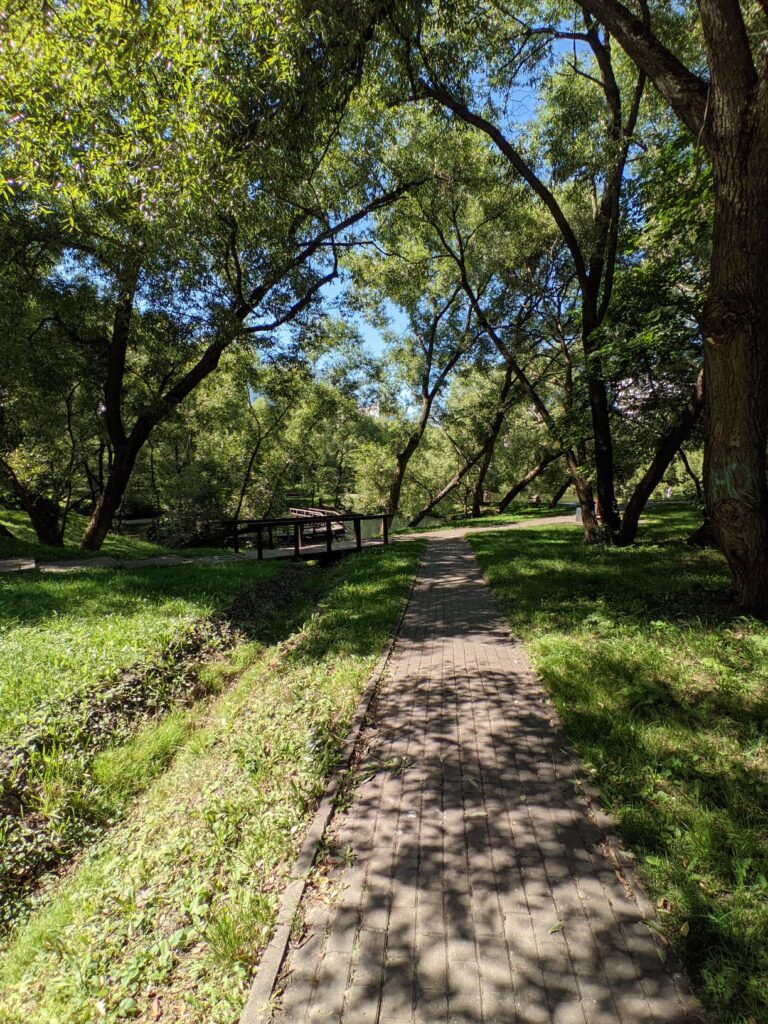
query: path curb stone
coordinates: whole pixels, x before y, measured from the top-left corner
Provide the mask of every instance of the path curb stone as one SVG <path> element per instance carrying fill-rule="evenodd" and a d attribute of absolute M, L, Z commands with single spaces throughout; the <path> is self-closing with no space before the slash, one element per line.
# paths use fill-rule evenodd
<path fill-rule="evenodd" d="M 325 792 L 311 821 L 303 844 L 291 873 L 291 878 L 283 893 L 273 935 L 260 961 L 238 1024 L 265 1024 L 271 1017 L 270 1003 L 287 949 L 296 913 L 298 909 L 323 836 L 333 814 L 334 802 L 344 770 L 349 766 L 365 720 L 380 683 L 384 676 L 403 622 L 423 558 L 422 554 L 405 597 L 401 611 L 391 635 L 370 676 L 361 697 L 347 737 L 343 745 L 338 766 L 329 780 Z"/>

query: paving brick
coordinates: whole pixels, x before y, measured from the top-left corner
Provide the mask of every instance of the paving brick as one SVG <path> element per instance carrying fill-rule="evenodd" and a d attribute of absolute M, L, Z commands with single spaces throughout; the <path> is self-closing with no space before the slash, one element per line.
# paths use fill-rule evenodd
<path fill-rule="evenodd" d="M 350 849 L 353 861 L 330 872 L 342 891 L 339 902 L 330 909 L 309 903 L 306 916 L 315 925 L 306 944 L 290 953 L 288 983 L 277 1019 L 287 1024 L 514 1024 L 678 1024 L 687 1017 L 677 989 L 656 954 L 653 939 L 614 869 L 600 852 L 601 836 L 572 780 L 579 776 L 550 703 L 531 672 L 523 648 L 509 637 L 470 549 L 462 540 L 445 540 L 429 544 L 378 701 L 380 720 L 368 733 L 367 763 L 383 767 L 358 787 L 347 810 L 336 817 L 333 830 L 339 849 Z"/>

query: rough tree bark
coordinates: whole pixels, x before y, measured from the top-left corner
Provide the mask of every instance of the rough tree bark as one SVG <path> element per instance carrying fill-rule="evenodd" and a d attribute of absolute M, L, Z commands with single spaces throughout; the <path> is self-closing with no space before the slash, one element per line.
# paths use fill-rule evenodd
<path fill-rule="evenodd" d="M 753 614 L 768 616 L 768 484 L 766 480 L 766 448 L 768 441 L 768 174 L 768 66 L 764 52 L 756 65 L 739 0 L 699 0 L 698 5 L 710 76 L 709 81 L 692 72 L 654 33 L 648 18 L 639 19 L 619 0 L 578 0 L 580 6 L 601 21 L 649 78 L 710 157 L 713 171 L 714 215 L 710 279 L 703 317 L 705 344 L 704 373 L 706 436 L 704 477 L 707 505 L 715 536 L 728 561 L 738 601 Z M 768 11 L 763 3 L 756 15 L 766 27 Z"/>

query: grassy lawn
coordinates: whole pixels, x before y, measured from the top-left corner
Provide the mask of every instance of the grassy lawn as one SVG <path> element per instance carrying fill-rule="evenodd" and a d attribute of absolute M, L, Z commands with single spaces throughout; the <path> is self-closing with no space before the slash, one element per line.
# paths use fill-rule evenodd
<path fill-rule="evenodd" d="M 527 641 L 536 669 L 550 690 L 570 736 L 628 845 L 638 856 L 641 872 L 658 911 L 659 924 L 691 973 L 698 994 L 720 1022 L 754 1024 L 768 1020 L 768 625 L 740 615 L 728 598 L 728 572 L 719 553 L 688 548 L 681 539 L 698 524 L 685 509 L 676 508 L 647 517 L 635 548 L 615 549 L 585 548 L 578 533 L 566 527 L 545 527 L 502 534 L 476 533 L 469 539 L 516 635 Z"/>
<path fill-rule="evenodd" d="M 561 503 L 552 510 L 545 505 L 538 508 L 533 508 L 524 503 L 518 504 L 514 503 L 503 513 L 498 515 L 490 513 L 477 518 L 430 518 L 415 528 L 404 526 L 392 532 L 397 533 L 428 532 L 434 530 L 449 528 L 484 527 L 492 527 L 519 522 L 526 519 L 568 515 L 576 514 L 573 504 L 565 505 Z"/>
<path fill-rule="evenodd" d="M 95 776 L 116 792 L 123 786 L 133 797 L 114 826 L 53 886 L 44 905 L 9 936 L 0 973 L 0 1020 L 3 1024 L 140 1020 L 171 1020 L 180 1024 L 229 1022 L 237 1018 L 254 967 L 273 922 L 280 892 L 327 774 L 332 769 L 362 689 L 399 614 L 420 552 L 419 544 L 398 544 L 347 558 L 329 570 L 301 567 L 303 577 L 323 574 L 319 601 L 311 612 L 305 600 L 294 601 L 286 613 L 302 624 L 281 642 L 245 641 L 230 655 L 210 665 L 208 671 L 219 678 L 218 695 L 186 712 L 189 717 L 179 734 L 177 713 L 150 724 L 126 745 L 103 752 Z M 153 774 L 151 767 L 171 741 L 174 757 L 162 760 L 163 772 Z"/>
<path fill-rule="evenodd" d="M 275 574 L 276 562 L 205 564 L 135 570 L 92 569 L 59 576 L 24 573 L 0 575 L 0 747 L 15 741 L 29 728 L 56 715 L 56 708 L 76 691 L 81 693 L 167 648 L 168 644 L 193 628 L 204 617 L 223 610 L 241 590 Z"/>
<path fill-rule="evenodd" d="M 22 511 L 0 510 L 0 523 L 6 526 L 14 535 L 14 541 L 0 537 L 0 559 L 13 558 L 33 558 L 41 562 L 88 559 L 109 556 L 120 559 L 135 559 L 174 554 L 189 558 L 210 554 L 222 554 L 222 549 L 187 549 L 175 551 L 138 537 L 109 534 L 99 552 L 80 551 L 79 546 L 87 521 L 85 517 L 72 513 L 68 520 L 64 546 L 60 548 L 40 544 L 27 516 Z"/>
<path fill-rule="evenodd" d="M 0 579 L 0 928 L 8 927 L 40 897 L 40 879 L 101 832 L 149 773 L 157 772 L 181 741 L 194 717 L 193 704 L 216 689 L 217 679 L 199 668 L 244 637 L 274 639 L 275 632 L 289 628 L 284 609 L 274 609 L 270 591 L 303 590 L 313 577 L 294 567 L 276 563 L 195 565 L 137 571 L 91 570 L 58 577 L 25 572 Z M 113 759 L 108 747 L 135 742 L 150 748 Z M 144 727 L 158 725 L 150 739 Z M 137 763 L 146 752 L 146 771 Z"/>

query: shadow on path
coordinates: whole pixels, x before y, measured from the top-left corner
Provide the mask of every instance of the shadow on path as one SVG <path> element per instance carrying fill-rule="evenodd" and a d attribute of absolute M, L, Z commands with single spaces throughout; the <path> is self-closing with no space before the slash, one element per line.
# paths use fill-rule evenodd
<path fill-rule="evenodd" d="M 306 934 L 288 955 L 286 984 L 276 1021 L 332 1021 L 347 1024 L 545 1024 L 647 1024 L 697 1021 L 682 978 L 669 975 L 660 958 L 660 951 L 579 790 L 575 767 L 546 697 L 533 677 L 522 647 L 510 638 L 468 545 L 459 538 L 429 544 L 378 704 L 379 712 L 361 778 L 348 809 L 335 817 L 333 840 L 340 854 L 330 875 L 338 890 L 333 902 L 305 901 Z"/>

